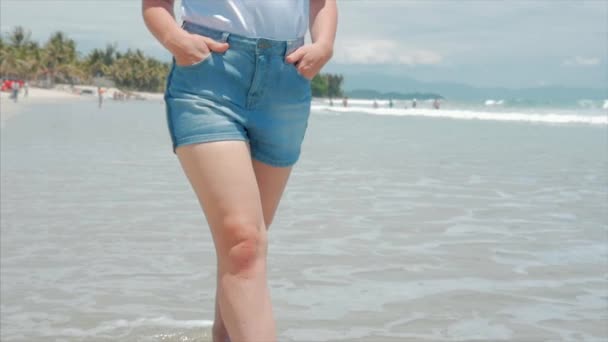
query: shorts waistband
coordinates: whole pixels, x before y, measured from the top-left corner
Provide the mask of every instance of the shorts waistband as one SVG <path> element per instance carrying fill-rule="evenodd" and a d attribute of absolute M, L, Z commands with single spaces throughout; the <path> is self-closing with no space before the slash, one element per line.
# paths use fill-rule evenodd
<path fill-rule="evenodd" d="M 225 42 L 229 43 L 230 47 L 253 52 L 257 54 L 269 54 L 286 56 L 304 44 L 304 37 L 291 40 L 276 40 L 264 38 L 253 38 L 218 30 L 187 21 L 182 22 L 182 28 L 191 33 L 199 34 L 221 42 Z"/>

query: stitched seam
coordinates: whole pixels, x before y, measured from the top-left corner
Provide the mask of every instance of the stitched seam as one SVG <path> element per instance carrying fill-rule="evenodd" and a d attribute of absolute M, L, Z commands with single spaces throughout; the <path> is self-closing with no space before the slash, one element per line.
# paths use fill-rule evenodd
<path fill-rule="evenodd" d="M 202 134 L 176 140 L 175 145 L 179 145 L 192 142 L 205 142 L 216 141 L 219 139 L 232 139 L 237 140 L 248 141 L 248 139 L 238 134 L 229 134 L 223 133 L 221 134 Z"/>

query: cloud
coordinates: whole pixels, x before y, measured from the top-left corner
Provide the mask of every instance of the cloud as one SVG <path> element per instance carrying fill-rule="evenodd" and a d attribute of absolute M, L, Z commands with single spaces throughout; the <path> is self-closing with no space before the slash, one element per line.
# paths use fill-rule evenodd
<path fill-rule="evenodd" d="M 578 56 L 575 57 L 566 59 L 562 63 L 563 66 L 595 66 L 600 64 L 600 58 L 596 57 L 591 57 L 589 58 Z"/>
<path fill-rule="evenodd" d="M 364 69 L 379 73 L 388 73 L 429 80 L 460 82 L 464 80 L 474 85 L 518 86 L 534 86 L 539 79 L 552 84 L 596 85 L 605 88 L 608 66 L 607 33 L 608 1 L 588 0 L 514 0 L 510 1 L 448 0 L 338 0 L 339 22 L 334 57 L 325 71 L 345 70 L 345 78 Z M 32 39 L 45 42 L 53 31 L 62 30 L 77 41 L 80 50 L 85 54 L 92 48 L 115 42 L 121 50 L 128 48 L 139 48 L 151 55 L 167 61 L 170 55 L 153 37 L 143 24 L 140 1 L 76 0 L 0 0 L 0 32 L 5 33 L 18 24 L 32 30 Z M 179 0 L 175 1 L 175 15 L 180 17 Z"/>
<path fill-rule="evenodd" d="M 434 51 L 425 49 L 409 48 L 394 40 L 372 39 L 352 39 L 339 41 L 335 47 L 334 60 L 339 63 L 350 64 L 369 64 L 367 65 L 380 64 L 419 65 L 429 65 L 440 64 L 443 60 L 442 55 Z"/>

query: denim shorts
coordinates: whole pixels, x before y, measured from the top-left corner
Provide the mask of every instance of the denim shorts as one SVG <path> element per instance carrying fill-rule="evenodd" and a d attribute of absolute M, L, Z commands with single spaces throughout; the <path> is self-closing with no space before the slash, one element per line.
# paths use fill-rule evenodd
<path fill-rule="evenodd" d="M 302 76 L 294 65 L 285 62 L 285 56 L 304 44 L 304 38 L 287 41 L 280 41 L 262 38 L 250 38 L 215 30 L 185 21 L 182 26 L 188 32 L 205 36 L 230 45 L 225 53 L 212 53 L 204 60 L 188 66 L 178 66 L 173 58 L 166 85 L 165 98 L 167 123 L 175 154 L 177 147 L 189 144 L 226 140 L 240 140 L 249 142 L 252 158 L 275 167 L 286 167 L 295 164 L 299 158 L 302 143 L 308 124 L 311 100 L 311 81 Z"/>

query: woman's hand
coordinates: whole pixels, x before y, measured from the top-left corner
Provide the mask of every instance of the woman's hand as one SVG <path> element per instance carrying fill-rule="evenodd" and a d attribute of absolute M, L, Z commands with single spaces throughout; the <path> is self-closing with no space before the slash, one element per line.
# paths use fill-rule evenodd
<path fill-rule="evenodd" d="M 174 56 L 176 63 L 181 66 L 186 66 L 198 63 L 208 57 L 212 51 L 222 53 L 226 51 L 229 47 L 227 43 L 220 43 L 209 38 L 199 35 L 190 33 L 182 28 L 176 23 L 173 12 L 174 0 L 142 0 L 142 13 L 145 24 L 157 40 Z"/>
<path fill-rule="evenodd" d="M 200 62 L 209 57 L 211 52 L 224 53 L 229 47 L 229 43 L 221 43 L 210 38 L 196 34 L 190 33 L 184 30 L 180 36 L 173 39 L 170 50 L 174 57 L 177 65 L 182 66 L 189 66 Z"/>
<path fill-rule="evenodd" d="M 316 43 L 305 45 L 299 48 L 286 57 L 286 62 L 295 65 L 299 73 L 304 77 L 310 80 L 312 80 L 315 76 L 329 60 L 333 54 L 333 50 L 331 46 L 316 42 Z"/>

